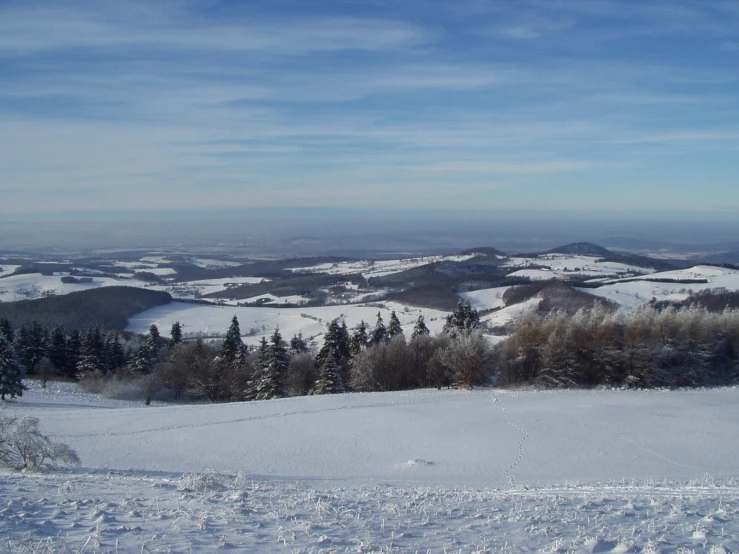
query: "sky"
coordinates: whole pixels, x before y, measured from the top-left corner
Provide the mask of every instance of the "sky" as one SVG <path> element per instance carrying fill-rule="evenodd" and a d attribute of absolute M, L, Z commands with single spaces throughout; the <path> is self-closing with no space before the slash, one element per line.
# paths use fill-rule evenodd
<path fill-rule="evenodd" d="M 739 214 L 739 3 L 733 0 L 615 1 L 608 0 L 304 1 L 70 1 L 0 0 L 0 213 L 167 209 L 208 209 L 275 206 L 432 210 L 649 210 Z"/>

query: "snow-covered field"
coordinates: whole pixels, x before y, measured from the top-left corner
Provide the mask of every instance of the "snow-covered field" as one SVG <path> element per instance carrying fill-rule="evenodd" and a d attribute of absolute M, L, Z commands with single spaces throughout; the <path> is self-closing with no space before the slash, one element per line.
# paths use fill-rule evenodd
<path fill-rule="evenodd" d="M 689 296 L 689 291 L 697 292 L 708 289 L 723 288 L 734 291 L 739 290 L 739 271 L 730 269 L 712 266 L 696 266 L 688 269 L 669 271 L 656 273 L 627 281 L 616 281 L 595 289 L 580 289 L 583 291 L 612 301 L 626 308 L 630 309 L 640 306 L 654 298 L 658 300 L 683 300 Z M 696 280 L 706 280 L 706 283 L 687 283 L 651 282 L 647 279 Z"/>
<path fill-rule="evenodd" d="M 505 286 L 503 287 L 488 288 L 469 292 L 460 293 L 459 296 L 469 302 L 472 308 L 479 310 L 488 310 L 500 308 L 504 306 L 503 296 L 510 287 Z"/>
<path fill-rule="evenodd" d="M 40 298 L 51 295 L 61 295 L 79 291 L 102 287 L 115 286 L 122 286 L 145 287 L 146 283 L 133 279 L 117 279 L 109 277 L 93 277 L 91 282 L 73 283 L 62 283 L 61 278 L 69 273 L 58 273 L 54 275 L 46 276 L 36 273 L 32 274 L 12 275 L 0 279 L 0 302 L 11 302 L 23 300 Z"/>
<path fill-rule="evenodd" d="M 152 308 L 131 318 L 127 330 L 145 334 L 152 324 L 156 324 L 163 332 L 171 328 L 172 323 L 179 321 L 185 334 L 202 334 L 206 336 L 225 334 L 233 316 L 237 315 L 245 344 L 256 345 L 262 336 L 270 336 L 277 327 L 286 340 L 301 331 L 305 337 L 317 337 L 319 342 L 328 325 L 333 319 L 342 318 L 350 329 L 364 320 L 369 326 L 374 326 L 379 311 L 386 325 L 389 321 L 391 311 L 395 310 L 407 336 L 409 336 L 419 315 L 424 315 L 428 328 L 434 333 L 442 330 L 447 312 L 429 309 L 408 307 L 394 302 L 384 302 L 380 305 L 334 305 L 321 307 L 299 308 L 212 306 L 174 302 L 167 305 Z"/>
<path fill-rule="evenodd" d="M 67 384 L 52 384 L 45 392 L 34 386 L 22 399 L 4 404 L 4 412 L 40 417 L 43 432 L 74 447 L 83 461 L 81 469 L 44 475 L 0 474 L 0 549 L 5 552 L 197 552 L 217 550 L 276 552 L 736 552 L 739 548 L 739 462 L 735 439 L 739 430 L 739 390 L 734 388 L 686 391 L 420 391 L 311 397 L 221 405 L 149 406 L 98 399 Z"/>
<path fill-rule="evenodd" d="M 168 292 L 175 298 L 193 299 L 203 295 L 221 292 L 230 288 L 246 284 L 256 284 L 270 280 L 257 277 L 235 277 L 231 278 L 223 278 L 186 281 L 162 285 L 154 285 L 147 287 L 153 289 Z"/>
<path fill-rule="evenodd" d="M 509 275 L 515 277 L 527 277 L 534 280 L 551 279 L 566 279 L 576 276 L 592 276 L 637 275 L 651 273 L 649 269 L 611 261 L 600 261 L 599 257 L 580 255 L 558 254 L 546 254 L 533 257 L 512 257 L 505 261 L 503 267 L 514 269 Z M 526 269 L 514 270 L 518 267 L 522 268 L 532 265 L 543 266 L 547 269 Z"/>
<path fill-rule="evenodd" d="M 298 273 L 354 274 L 361 273 L 365 278 L 380 277 L 404 271 L 425 265 L 445 261 L 459 262 L 468 260 L 474 257 L 474 253 L 469 255 L 433 256 L 388 260 L 368 260 L 328 263 L 292 269 L 291 271 Z"/>

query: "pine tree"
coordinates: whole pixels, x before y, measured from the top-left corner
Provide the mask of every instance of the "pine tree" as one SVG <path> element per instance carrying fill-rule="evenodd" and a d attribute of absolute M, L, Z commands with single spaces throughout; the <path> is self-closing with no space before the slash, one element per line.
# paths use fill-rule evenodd
<path fill-rule="evenodd" d="M 178 321 L 173 323 L 171 328 L 170 335 L 169 345 L 170 351 L 176 345 L 181 343 L 183 339 L 182 325 Z"/>
<path fill-rule="evenodd" d="M 385 326 L 380 312 L 378 311 L 376 324 L 374 329 L 372 335 L 371 343 L 375 345 L 377 344 L 381 344 L 387 341 L 387 331 Z"/>
<path fill-rule="evenodd" d="M 423 315 L 419 315 L 414 327 L 412 334 L 412 338 L 423 336 L 427 336 L 431 334 L 428 328 L 425 323 L 424 317 Z"/>
<path fill-rule="evenodd" d="M 324 339 L 324 343 L 315 360 L 315 366 L 319 372 L 319 378 L 316 382 L 314 392 L 320 394 L 344 392 L 344 385 L 345 375 L 348 371 L 348 360 L 350 352 L 348 333 L 345 323 L 340 326 L 337 320 L 333 320 L 330 324 Z"/>
<path fill-rule="evenodd" d="M 389 323 L 387 330 L 388 338 L 393 338 L 397 336 L 403 336 L 404 334 L 398 317 L 397 316 L 395 311 L 392 310 Z"/>
<path fill-rule="evenodd" d="M 120 368 L 125 366 L 127 362 L 125 353 L 119 339 L 118 332 L 109 332 L 106 336 L 105 340 L 104 355 L 104 360 L 103 365 L 106 372 L 114 372 Z"/>
<path fill-rule="evenodd" d="M 290 349 L 293 354 L 300 354 L 308 351 L 308 345 L 303 336 L 302 331 L 295 335 L 294 335 L 290 341 Z"/>
<path fill-rule="evenodd" d="M 36 367 L 40 360 L 47 355 L 47 339 L 45 330 L 38 322 L 33 321 L 30 327 L 21 326 L 15 336 L 13 347 L 20 362 L 29 373 L 35 372 Z"/>
<path fill-rule="evenodd" d="M 257 399 L 261 400 L 277 398 L 282 398 L 285 394 L 285 379 L 290 360 L 287 350 L 278 329 L 276 329 L 270 339 L 270 343 L 266 347 L 265 358 L 263 361 L 263 368 L 260 382 L 257 389 Z"/>
<path fill-rule="evenodd" d="M 219 358 L 230 364 L 234 364 L 243 343 L 241 336 L 240 328 L 237 316 L 234 315 L 219 352 Z"/>
<path fill-rule="evenodd" d="M 329 325 L 326 333 L 324 337 L 324 343 L 317 355 L 315 361 L 315 367 L 320 368 L 328 356 L 332 356 L 342 364 L 348 359 L 350 352 L 348 333 L 345 325 L 339 325 L 337 320 L 333 320 Z"/>
<path fill-rule="evenodd" d="M 21 396 L 25 387 L 22 382 L 25 373 L 24 368 L 18 359 L 13 349 L 4 335 L 0 335 L 0 399 L 4 401 L 8 395 L 12 398 L 17 396 Z"/>
<path fill-rule="evenodd" d="M 460 299 L 456 310 L 446 318 L 446 322 L 443 331 L 453 335 L 461 332 L 469 332 L 480 328 L 480 323 L 479 314 L 476 309 L 473 309 L 468 301 Z"/>
<path fill-rule="evenodd" d="M 247 399 L 259 399 L 260 389 L 262 383 L 262 379 L 268 365 L 269 353 L 269 344 L 266 337 L 262 336 L 256 350 L 256 360 L 254 366 L 254 375 L 249 385 L 249 390 L 245 392 Z"/>
<path fill-rule="evenodd" d="M 90 331 L 82 343 L 79 359 L 76 366 L 76 374 L 83 376 L 92 373 L 104 371 L 103 362 L 101 355 L 98 351 L 98 346 L 96 342 L 95 332 Z"/>
<path fill-rule="evenodd" d="M 153 324 L 150 327 L 149 332 L 146 339 L 147 343 L 147 347 L 151 354 L 155 356 L 162 343 L 162 339 L 157 325 Z"/>
<path fill-rule="evenodd" d="M 354 357 L 366 348 L 368 344 L 367 327 L 366 323 L 362 320 L 354 330 L 350 340 L 350 353 L 352 357 Z"/>
<path fill-rule="evenodd" d="M 81 357 L 82 345 L 82 338 L 79 331 L 75 329 L 70 335 L 67 340 L 66 349 L 66 360 L 62 368 L 60 368 L 65 376 L 70 377 L 74 377 L 77 373 L 77 366 Z"/>
<path fill-rule="evenodd" d="M 341 364 L 332 356 L 329 356 L 320 369 L 319 379 L 315 382 L 314 394 L 335 394 L 345 392 L 343 381 L 341 376 L 342 370 Z"/>
<path fill-rule="evenodd" d="M 0 321 L 0 337 L 4 337 L 9 344 L 13 344 L 12 343 L 14 339 L 14 334 L 12 326 L 9 320 L 2 318 Z"/>
<path fill-rule="evenodd" d="M 67 362 L 67 339 L 62 328 L 60 327 L 55 327 L 52 331 L 49 342 L 48 356 L 51 362 L 59 373 L 65 374 L 65 369 Z"/>

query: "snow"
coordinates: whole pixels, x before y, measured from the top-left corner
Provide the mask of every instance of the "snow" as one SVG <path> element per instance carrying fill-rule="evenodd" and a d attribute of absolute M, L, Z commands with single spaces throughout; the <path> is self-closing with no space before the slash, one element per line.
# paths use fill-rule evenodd
<path fill-rule="evenodd" d="M 506 260 L 502 267 L 512 268 L 532 266 L 542 266 L 547 269 L 522 269 L 513 271 L 507 276 L 516 277 L 527 277 L 535 280 L 556 279 L 566 279 L 576 276 L 591 276 L 638 275 L 651 273 L 653 270 L 616 262 L 604 261 L 597 257 L 593 256 L 561 254 L 554 253 L 541 255 L 533 257 L 512 257 Z"/>
<path fill-rule="evenodd" d="M 201 296 L 218 292 L 222 292 L 230 287 L 235 287 L 246 284 L 257 284 L 270 280 L 259 277 L 234 277 L 228 278 L 206 279 L 180 282 L 164 285 L 156 285 L 149 288 L 170 293 L 173 297 L 178 298 L 192 299 Z"/>
<path fill-rule="evenodd" d="M 579 290 L 614 302 L 627 309 L 631 309 L 641 306 L 652 299 L 680 301 L 688 297 L 690 291 L 696 292 L 716 288 L 725 288 L 729 290 L 739 290 L 739 271 L 711 266 L 697 266 L 689 269 L 661 272 L 627 281 L 616 281 L 595 289 L 584 288 Z M 692 280 L 707 279 L 708 283 L 685 283 L 651 282 L 646 279 L 655 279 Z"/>
<path fill-rule="evenodd" d="M 12 265 L 4 264 L 0 263 L 0 278 L 13 273 L 21 266 L 17 265 Z"/>
<path fill-rule="evenodd" d="M 472 308 L 479 310 L 488 310 L 500 308 L 504 307 L 503 295 L 510 287 L 499 287 L 483 289 L 467 292 L 460 293 L 459 296 L 469 302 Z"/>
<path fill-rule="evenodd" d="M 480 320 L 489 327 L 502 327 L 521 317 L 526 312 L 537 309 L 541 301 L 541 297 L 534 297 L 523 302 L 506 307 L 487 315 L 481 316 Z"/>
<path fill-rule="evenodd" d="M 409 336 L 419 315 L 424 315 L 427 326 L 432 332 L 438 332 L 442 329 L 447 313 L 443 311 L 408 307 L 395 302 L 367 305 L 336 305 L 305 308 L 248 307 L 198 305 L 179 302 L 174 302 L 167 305 L 152 308 L 131 318 L 127 330 L 145 334 L 153 323 L 161 329 L 169 329 L 174 322 L 179 321 L 186 336 L 200 334 L 207 336 L 224 335 L 234 314 L 240 322 L 244 343 L 256 345 L 262 337 L 271 335 L 275 329 L 279 328 L 282 336 L 288 338 L 300 332 L 306 337 L 320 337 L 333 319 L 343 318 L 350 329 L 363 321 L 374 327 L 377 313 L 381 313 L 386 325 L 392 310 L 396 311 L 405 333 Z"/>
<path fill-rule="evenodd" d="M 40 417 L 42 431 L 76 449 L 82 460 L 82 468 L 39 475 L 0 472 L 0 548 L 7 552 L 201 552 L 224 548 L 236 551 L 271 552 L 730 552 L 739 550 L 739 463 L 734 440 L 739 430 L 739 391 L 735 388 L 665 391 L 590 390 L 586 391 L 423 390 L 410 392 L 338 395 L 216 405 L 135 406 L 129 402 L 102 401 L 67 384 L 52 384 L 45 392 L 32 383 L 24 398 L 2 405 L 5 413 Z"/>
<path fill-rule="evenodd" d="M 13 275 L 0 279 L 0 302 L 9 302 L 39 298 L 52 295 L 59 295 L 101 287 L 116 286 L 146 286 L 141 281 L 130 279 L 116 279 L 109 277 L 93 277 L 92 282 L 72 283 L 62 283 L 61 278 L 69 273 L 60 272 L 50 276 L 38 274 L 31 274 Z"/>
<path fill-rule="evenodd" d="M 233 267 L 243 265 L 243 262 L 222 260 L 217 259 L 203 258 L 189 258 L 188 262 L 203 268 L 215 269 L 229 267 Z"/>
<path fill-rule="evenodd" d="M 460 262 L 468 260 L 476 256 L 472 255 L 434 256 L 388 260 L 368 260 L 327 263 L 306 267 L 294 268 L 290 271 L 298 273 L 354 274 L 360 273 L 366 278 L 381 277 L 437 262 L 448 261 Z"/>
<path fill-rule="evenodd" d="M 156 267 L 152 267 L 154 268 L 149 268 L 141 270 L 142 272 L 151 273 L 158 276 L 169 276 L 174 275 L 177 273 L 175 269 L 168 267 L 162 268 Z"/>

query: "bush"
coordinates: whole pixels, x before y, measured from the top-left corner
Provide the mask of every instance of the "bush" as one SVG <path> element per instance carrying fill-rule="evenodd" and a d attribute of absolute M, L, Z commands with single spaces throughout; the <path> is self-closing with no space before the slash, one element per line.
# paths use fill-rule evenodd
<path fill-rule="evenodd" d="M 38 430 L 38 418 L 27 417 L 10 418 L 0 414 L 0 466 L 8 467 L 21 470 L 36 470 L 54 462 L 69 465 L 79 465 L 80 461 L 76 453 L 66 444 L 53 442 Z"/>

